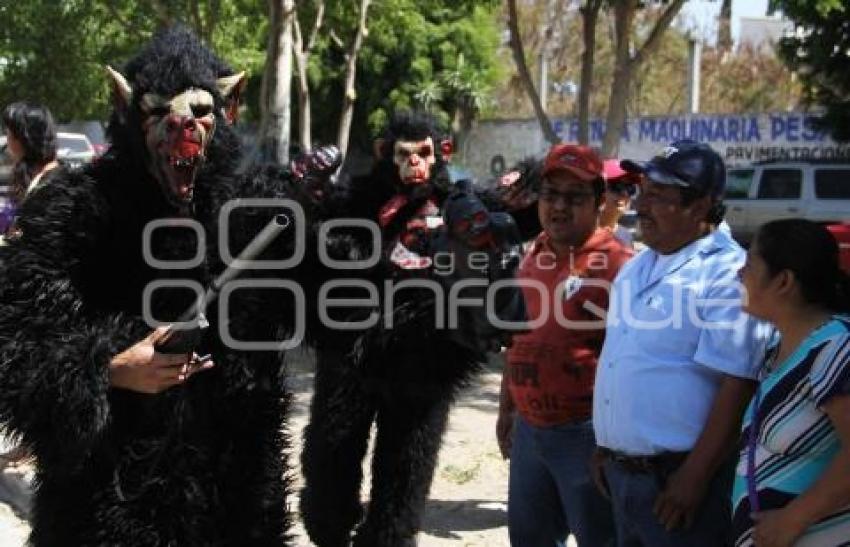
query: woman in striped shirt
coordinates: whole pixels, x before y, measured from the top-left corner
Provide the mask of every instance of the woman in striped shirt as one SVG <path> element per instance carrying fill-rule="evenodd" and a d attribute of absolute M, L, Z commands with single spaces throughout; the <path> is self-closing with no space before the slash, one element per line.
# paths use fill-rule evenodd
<path fill-rule="evenodd" d="M 850 282 L 847 275 L 839 270 L 837 244 L 828 231 L 818 224 L 799 219 L 785 219 L 764 224 L 756 236 L 740 275 L 748 294 L 743 308 L 749 313 L 774 324 L 779 334 L 766 353 L 759 387 L 746 414 L 743 435 L 744 445 L 737 469 L 733 494 L 735 545 L 827 547 L 850 544 L 850 317 L 841 314 L 850 313 Z"/>

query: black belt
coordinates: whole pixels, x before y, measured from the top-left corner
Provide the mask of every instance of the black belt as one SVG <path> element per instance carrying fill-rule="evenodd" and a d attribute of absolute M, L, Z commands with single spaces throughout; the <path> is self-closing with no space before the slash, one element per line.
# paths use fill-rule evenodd
<path fill-rule="evenodd" d="M 599 452 L 607 459 L 621 466 L 627 471 L 631 473 L 655 473 L 668 474 L 679 467 L 687 457 L 690 452 L 665 452 L 655 455 L 639 456 L 631 455 L 616 451 L 603 447 L 599 447 Z"/>

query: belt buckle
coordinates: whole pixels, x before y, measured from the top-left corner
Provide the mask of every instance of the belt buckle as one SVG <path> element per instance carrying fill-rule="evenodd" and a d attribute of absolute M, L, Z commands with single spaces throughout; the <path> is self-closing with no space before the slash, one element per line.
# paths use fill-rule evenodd
<path fill-rule="evenodd" d="M 610 450 L 608 454 L 609 459 L 625 468 L 628 471 L 632 473 L 648 473 L 654 471 L 653 456 L 630 456 L 630 455 Z"/>

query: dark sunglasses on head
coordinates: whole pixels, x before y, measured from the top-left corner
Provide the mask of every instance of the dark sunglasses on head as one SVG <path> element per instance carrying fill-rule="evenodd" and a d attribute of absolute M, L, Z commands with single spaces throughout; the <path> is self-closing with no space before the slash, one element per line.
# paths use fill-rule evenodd
<path fill-rule="evenodd" d="M 617 194 L 626 194 L 630 197 L 634 197 L 637 192 L 637 185 L 633 184 L 629 184 L 620 182 L 615 182 L 613 183 L 609 183 L 607 187 L 607 191 Z"/>

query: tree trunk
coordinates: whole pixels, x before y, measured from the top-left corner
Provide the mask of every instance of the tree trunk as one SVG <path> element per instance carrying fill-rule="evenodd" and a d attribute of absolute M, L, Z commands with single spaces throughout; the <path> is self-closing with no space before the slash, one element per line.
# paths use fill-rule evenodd
<path fill-rule="evenodd" d="M 347 55 L 346 77 L 345 82 L 343 104 L 339 125 L 337 145 L 344 157 L 346 153 L 349 142 L 350 130 L 356 97 L 355 83 L 356 75 L 357 57 L 364 38 L 368 31 L 366 25 L 368 8 L 371 0 L 361 0 L 359 15 L 359 20 L 357 32 Z"/>
<path fill-rule="evenodd" d="M 617 154 L 622 124 L 626 117 L 626 104 L 628 96 L 628 88 L 631 78 L 630 40 L 631 30 L 637 7 L 637 0 L 623 0 L 614 4 L 615 43 L 614 74 L 609 96 L 609 104 L 606 119 L 606 130 L 602 148 L 602 157 L 612 157 Z"/>
<path fill-rule="evenodd" d="M 626 118 L 626 106 L 632 82 L 633 75 L 637 73 L 646 58 L 655 51 L 663 34 L 670 25 L 673 19 L 680 10 L 685 0 L 671 0 L 656 21 L 643 45 L 638 49 L 633 57 L 630 54 L 630 44 L 631 32 L 639 0 L 618 0 L 614 5 L 615 33 L 615 71 L 610 93 L 605 134 L 601 152 L 604 157 L 614 157 L 618 152 L 620 138 Z"/>
<path fill-rule="evenodd" d="M 311 107 L 308 74 L 309 59 L 319 31 L 322 25 L 325 5 L 324 0 L 317 2 L 314 24 L 310 35 L 305 43 L 297 15 L 293 19 L 294 43 L 294 57 L 298 78 L 298 84 L 299 142 L 302 152 L 312 148 L 311 124 Z"/>
<path fill-rule="evenodd" d="M 297 89 L 298 93 L 299 131 L 299 145 L 302 151 L 306 151 L 312 148 L 311 121 L 311 113 L 310 94 L 307 71 L 307 66 L 308 60 L 306 55 L 302 53 L 296 53 L 295 55 L 298 77 L 298 84 Z"/>
<path fill-rule="evenodd" d="M 555 32 L 556 12 L 559 4 L 557 0 L 547 0 L 544 23 L 541 27 L 540 32 L 541 45 L 539 55 L 539 69 L 538 88 L 540 95 L 540 102 L 545 113 L 548 108 L 549 84 L 549 65 Z"/>
<path fill-rule="evenodd" d="M 518 25 L 518 19 L 516 5 L 516 0 L 508 0 L 509 16 L 510 44 L 517 70 L 531 101 L 540 126 L 546 140 L 552 144 L 559 143 L 559 138 L 555 133 L 542 105 L 540 99 L 525 61 L 525 56 Z"/>
<path fill-rule="evenodd" d="M 578 102 L 578 142 L 585 145 L 589 143 L 590 99 L 592 93 L 595 56 L 595 35 L 599 12 L 602 4 L 602 0 L 588 0 L 580 10 L 582 18 L 583 36 L 583 49 Z"/>
<path fill-rule="evenodd" d="M 268 47 L 261 94 L 261 120 L 259 138 L 263 159 L 283 164 L 288 163 L 291 118 L 290 113 L 292 66 L 292 25 L 294 14 L 294 0 L 269 0 L 270 14 L 270 25 Z"/>
<path fill-rule="evenodd" d="M 723 55 L 727 54 L 732 48 L 731 24 L 732 12 L 732 0 L 723 0 L 720 10 L 719 18 L 717 44 L 719 49 Z"/>

